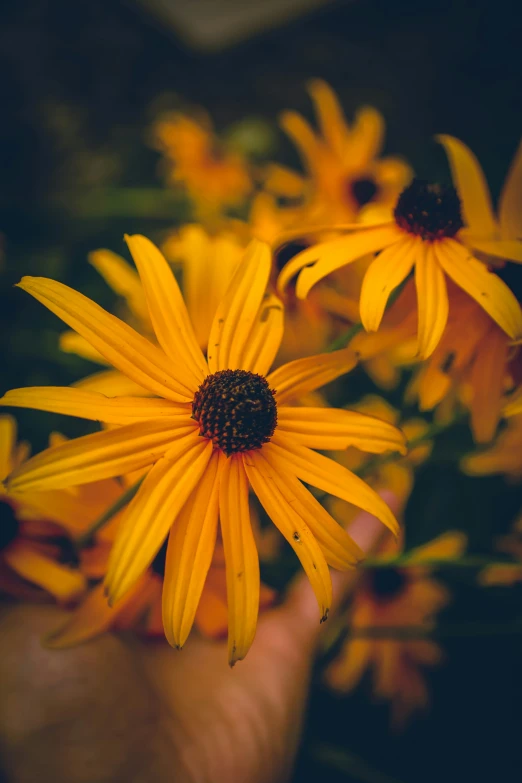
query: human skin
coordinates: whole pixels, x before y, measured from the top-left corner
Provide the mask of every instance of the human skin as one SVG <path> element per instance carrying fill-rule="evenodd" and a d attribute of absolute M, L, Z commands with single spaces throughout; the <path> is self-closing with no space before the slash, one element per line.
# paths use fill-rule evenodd
<path fill-rule="evenodd" d="M 227 664 L 226 642 L 214 642 L 193 633 L 182 652 L 172 649 L 163 641 L 142 641 L 129 634 L 106 634 L 70 650 L 49 650 L 42 647 L 40 637 L 58 625 L 62 611 L 52 606 L 3 605 L 0 615 L 0 756 L 8 783 L 162 783 L 279 783 L 290 778 L 305 714 L 313 659 L 322 633 L 315 596 L 303 575 L 292 584 L 282 604 L 261 616 L 254 644 L 246 658 L 231 669 Z M 349 532 L 363 549 L 369 551 L 385 531 L 380 522 L 364 512 L 353 521 Z M 348 594 L 357 574 L 333 572 L 335 606 Z M 394 508 L 394 498 L 383 493 L 384 499 Z"/>

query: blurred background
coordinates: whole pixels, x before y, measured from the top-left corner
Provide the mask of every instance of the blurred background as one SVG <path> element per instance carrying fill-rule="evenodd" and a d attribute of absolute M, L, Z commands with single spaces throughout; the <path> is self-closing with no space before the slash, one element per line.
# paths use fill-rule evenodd
<path fill-rule="evenodd" d="M 57 319 L 12 286 L 25 274 L 42 274 L 66 282 L 110 308 L 115 296 L 86 262 L 87 252 L 102 246 L 124 253 L 123 233 L 143 233 L 155 239 L 189 218 L 185 202 L 163 188 L 160 157 L 149 142 L 151 123 L 163 110 L 202 106 L 210 113 L 218 132 L 257 155 L 299 166 L 296 154 L 277 126 L 277 115 L 287 107 L 313 117 L 304 82 L 320 76 L 335 88 L 349 118 L 360 105 L 370 104 L 382 111 L 387 123 L 386 152 L 405 156 L 422 179 L 448 178 L 444 156 L 431 137 L 441 131 L 461 138 L 478 155 L 496 197 L 516 148 L 522 126 L 522 66 L 519 30 L 512 20 L 512 2 L 480 0 L 351 0 L 290 0 L 259 3 L 230 0 L 94 0 L 72 3 L 62 0 L 9 0 L 3 5 L 0 38 L 2 120 L 0 124 L 0 345 L 2 352 L 2 387 L 71 383 L 94 369 L 87 361 L 58 351 L 57 336 L 63 328 Z M 388 706 L 373 703 L 366 679 L 350 697 L 334 696 L 317 677 L 313 689 L 306 731 L 294 779 L 386 783 L 433 783 L 443 780 L 509 780 L 520 765 L 522 635 L 521 588 L 479 590 L 472 574 L 453 570 L 447 576 L 455 599 L 443 614 L 439 632 L 447 663 L 428 675 L 433 700 L 430 714 L 413 719 L 401 734 L 390 731 Z M 442 529 L 471 529 L 470 550 L 490 552 L 493 538 L 507 530 L 521 504 L 521 491 L 498 478 L 471 479 L 455 470 L 455 448 L 462 452 L 472 444 L 464 439 L 442 441 L 432 462 L 421 470 L 405 517 L 411 545 L 425 542 Z M 38 450 L 46 445 L 49 429 L 60 429 L 71 437 L 89 431 L 84 422 L 20 410 L 20 431 Z M 521 267 L 509 270 L 509 283 L 522 295 Z M 475 621 L 495 626 L 492 633 L 475 633 Z"/>

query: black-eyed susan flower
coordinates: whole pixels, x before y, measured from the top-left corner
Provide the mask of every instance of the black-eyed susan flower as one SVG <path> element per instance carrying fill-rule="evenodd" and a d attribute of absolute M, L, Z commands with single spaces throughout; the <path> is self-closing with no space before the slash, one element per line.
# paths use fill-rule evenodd
<path fill-rule="evenodd" d="M 119 526 L 105 581 L 110 600 L 113 604 L 137 583 L 169 534 L 162 615 L 167 639 L 180 648 L 188 636 L 212 557 L 219 518 L 226 562 L 229 625 L 229 659 L 232 664 L 245 656 L 254 637 L 259 601 L 259 563 L 249 518 L 248 491 L 250 485 L 271 518 L 295 550 L 317 594 L 322 619 L 327 617 L 331 601 L 331 583 L 327 564 L 343 569 L 356 565 L 363 553 L 300 482 L 304 481 L 355 504 L 380 518 L 392 531 L 398 526 L 388 507 L 373 490 L 346 469 L 312 450 L 357 445 L 372 452 L 404 449 L 404 436 L 394 427 L 358 413 L 341 410 L 289 407 L 288 402 L 349 370 L 356 359 L 350 350 L 294 361 L 267 375 L 283 334 L 283 310 L 277 297 L 265 294 L 272 264 L 268 246 L 256 241 L 250 245 L 212 322 L 206 359 L 197 343 L 183 299 L 170 267 L 157 248 L 144 237 L 134 236 L 127 240 L 141 278 L 159 348 L 75 290 L 46 278 L 25 278 L 19 284 L 91 343 L 114 367 L 156 397 L 152 398 L 108 397 L 76 388 L 45 387 L 14 390 L 4 396 L 3 404 L 59 412 L 116 425 L 107 430 L 70 441 L 36 456 L 10 474 L 8 484 L 12 491 L 42 490 L 95 481 L 137 470 L 149 470 Z"/>
<path fill-rule="evenodd" d="M 376 558 L 380 563 L 379 567 L 368 569 L 363 575 L 354 595 L 348 618 L 348 635 L 339 654 L 327 671 L 327 680 L 332 687 L 343 692 L 349 692 L 358 684 L 366 670 L 371 670 L 373 675 L 373 692 L 376 698 L 390 701 L 392 710 L 392 722 L 400 728 L 413 712 L 426 708 L 429 702 L 429 695 L 422 670 L 439 664 L 444 656 L 440 646 L 432 640 L 418 637 L 434 629 L 436 615 L 450 600 L 448 589 L 431 576 L 429 567 L 421 565 L 422 561 L 454 559 L 463 552 L 466 542 L 464 534 L 451 531 L 408 553 L 408 567 L 397 567 L 393 562 L 395 555 L 387 543 L 383 544 L 386 552 Z"/>
<path fill-rule="evenodd" d="M 516 480 L 522 479 L 522 398 L 518 397 L 503 413 L 508 417 L 506 429 L 501 430 L 495 441 L 489 448 L 467 455 L 461 462 L 461 468 L 466 474 L 474 476 L 493 474 L 502 474 Z"/>
<path fill-rule="evenodd" d="M 292 199 L 303 198 L 308 208 L 308 219 L 311 223 L 352 221 L 362 208 L 370 203 L 391 207 L 399 194 L 411 178 L 411 168 L 401 159 L 394 157 L 380 158 L 384 133 L 384 121 L 379 112 L 370 106 L 359 109 L 352 125 L 347 123 L 336 95 L 329 85 L 320 79 L 309 82 L 308 89 L 314 103 L 319 125 L 319 133 L 315 133 L 306 120 L 296 112 L 286 110 L 281 117 L 281 125 L 296 146 L 301 156 L 306 173 L 304 177 L 275 163 L 270 166 L 267 174 L 266 187 L 278 195 Z"/>
<path fill-rule="evenodd" d="M 405 280 L 414 268 L 418 305 L 418 351 L 420 358 L 427 358 L 436 348 L 446 325 L 449 309 L 447 277 L 461 288 L 482 307 L 504 332 L 514 339 L 522 336 L 522 312 L 516 299 L 506 284 L 473 255 L 470 249 L 490 253 L 497 247 L 497 255 L 515 257 L 522 252 L 522 242 L 491 239 L 485 244 L 482 233 L 476 236 L 477 223 L 473 222 L 463 235 L 464 215 L 472 214 L 473 204 L 466 201 L 473 191 L 469 186 L 458 192 L 452 187 L 415 180 L 400 195 L 394 208 L 393 219 L 384 223 L 363 226 L 343 236 L 312 246 L 293 259 L 281 273 L 278 286 L 283 291 L 290 279 L 300 271 L 296 290 L 299 297 L 306 297 L 315 284 L 326 276 L 368 254 L 375 255 L 363 279 L 360 301 L 360 317 L 366 331 L 376 331 L 379 327 L 391 292 Z"/>

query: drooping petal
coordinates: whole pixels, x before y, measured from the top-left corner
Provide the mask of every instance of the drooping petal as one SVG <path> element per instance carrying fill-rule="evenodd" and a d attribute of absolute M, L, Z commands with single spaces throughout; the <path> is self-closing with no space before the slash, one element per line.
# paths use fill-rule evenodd
<path fill-rule="evenodd" d="M 284 111 L 280 117 L 280 124 L 282 128 L 293 141 L 299 151 L 305 168 L 307 168 L 310 162 L 314 161 L 318 146 L 318 141 L 312 129 L 306 120 L 296 112 L 292 111 Z"/>
<path fill-rule="evenodd" d="M 271 441 L 263 447 L 263 455 L 274 469 L 292 473 L 305 482 L 352 504 L 374 515 L 396 535 L 399 531 L 398 523 L 388 507 L 376 492 L 367 485 L 364 481 L 336 462 L 292 441 L 288 436 L 280 435 L 276 432 Z"/>
<path fill-rule="evenodd" d="M 351 150 L 347 149 L 347 142 L 350 137 L 350 130 L 347 125 L 340 103 L 335 93 L 327 83 L 319 79 L 314 79 L 307 84 L 308 90 L 314 102 L 317 116 L 319 121 L 321 133 L 327 144 L 339 158 L 343 159 Z M 361 160 L 357 159 L 349 162 L 358 165 Z"/>
<path fill-rule="evenodd" d="M 252 240 L 215 314 L 209 338 L 208 351 L 208 362 L 211 373 L 225 369 L 238 369 L 243 367 L 242 361 L 249 344 L 250 335 L 258 316 L 265 294 L 271 267 L 271 258 L 269 246 L 265 243 L 257 240 Z"/>
<path fill-rule="evenodd" d="M 246 370 L 263 375 L 267 374 L 277 354 L 283 337 L 284 327 L 284 308 L 279 298 L 269 293 L 265 298 L 260 310 L 256 321 L 252 329 L 248 343 L 245 347 L 240 369 Z"/>
<path fill-rule="evenodd" d="M 86 580 L 80 571 L 61 564 L 40 552 L 23 540 L 19 539 L 11 544 L 3 553 L 3 557 L 10 567 L 20 576 L 28 581 L 41 587 L 61 602 L 67 602 L 78 598 L 86 588 Z"/>
<path fill-rule="evenodd" d="M 73 331 L 68 331 L 63 333 L 59 337 L 59 346 L 62 351 L 66 353 L 71 353 L 98 364 L 106 365 L 107 361 L 83 336 Z"/>
<path fill-rule="evenodd" d="M 407 553 L 406 561 L 410 563 L 434 560 L 451 560 L 460 556 L 464 553 L 467 543 L 467 537 L 462 531 L 449 531 L 438 536 L 428 543 L 415 548 Z"/>
<path fill-rule="evenodd" d="M 221 529 L 226 563 L 227 593 L 229 630 L 228 639 L 229 662 L 231 666 L 245 657 L 253 641 L 256 629 L 259 606 L 260 579 L 258 554 L 251 526 L 248 497 L 248 482 L 242 460 L 234 456 L 228 459 L 220 454 L 220 480 L 219 501 Z"/>
<path fill-rule="evenodd" d="M 377 331 L 379 327 L 390 295 L 395 288 L 402 283 L 409 274 L 419 252 L 421 240 L 411 238 L 394 244 L 384 250 L 373 260 L 364 277 L 361 290 L 360 303 L 360 318 L 366 331 Z"/>
<path fill-rule="evenodd" d="M 276 390 L 278 406 L 287 403 L 321 387 L 353 369 L 357 364 L 358 359 L 357 354 L 348 347 L 334 352 L 316 355 L 292 361 L 282 366 L 267 376 L 267 383 Z"/>
<path fill-rule="evenodd" d="M 490 241 L 473 238 L 469 243 L 474 249 L 482 252 L 488 255 L 522 264 L 522 241 L 506 239 Z"/>
<path fill-rule="evenodd" d="M 288 407 L 278 405 L 278 431 L 289 435 L 295 442 L 313 449 L 328 450 L 343 449 L 353 446 L 370 453 L 381 453 L 388 450 L 398 451 L 404 455 L 407 451 L 405 436 L 398 428 L 378 418 L 354 411 L 330 408 Z"/>
<path fill-rule="evenodd" d="M 192 399 L 194 390 L 190 377 L 182 366 L 175 369 L 175 374 L 170 360 L 162 351 L 119 319 L 104 310 L 86 297 L 61 283 L 43 278 L 24 277 L 18 286 L 29 293 L 85 338 L 104 356 L 107 361 L 141 386 L 149 389 L 153 394 L 177 401 L 188 401 Z"/>
<path fill-rule="evenodd" d="M 447 322 L 449 311 L 449 302 L 445 277 L 432 246 L 428 245 L 420 249 L 415 268 L 415 280 L 418 303 L 418 353 L 421 358 L 426 359 L 433 353 L 441 338 Z"/>
<path fill-rule="evenodd" d="M 446 273 L 456 284 L 472 297 L 511 338 L 516 339 L 522 335 L 522 312 L 516 298 L 509 288 L 496 274 L 489 272 L 486 266 L 476 259 L 457 241 L 447 239 L 435 247 L 438 260 Z"/>
<path fill-rule="evenodd" d="M 14 471 L 9 478 L 7 484 L 9 489 L 16 492 L 20 491 L 57 489 L 91 482 L 120 475 L 149 466 L 161 458 L 175 441 L 197 429 L 188 419 L 187 426 L 168 427 L 164 419 L 134 423 L 118 428 L 92 434 L 71 440 L 37 454 Z"/>
<path fill-rule="evenodd" d="M 0 400 L 0 405 L 11 407 L 27 408 L 58 413 L 90 420 L 113 424 L 124 424 L 151 419 L 167 418 L 166 426 L 172 426 L 172 418 L 180 424 L 190 419 L 190 408 L 186 404 L 176 403 L 169 400 L 126 397 L 111 398 L 99 393 L 68 387 L 28 387 L 8 391 Z"/>
<path fill-rule="evenodd" d="M 16 420 L 11 415 L 2 415 L 0 418 L 0 480 L 3 480 L 12 469 L 12 456 L 16 442 L 17 432 Z"/>
<path fill-rule="evenodd" d="M 364 106 L 357 110 L 351 134 L 349 149 L 350 161 L 356 163 L 361 167 L 370 166 L 374 160 L 379 154 L 382 147 L 384 132 L 384 121 L 382 116 L 375 108 L 368 106 Z"/>
<path fill-rule="evenodd" d="M 270 471 L 271 479 L 276 485 L 288 504 L 296 511 L 309 528 L 319 544 L 328 564 L 340 570 L 345 570 L 354 566 L 364 558 L 364 553 L 356 543 L 334 518 L 327 511 L 293 473 L 286 472 L 282 474 L 272 469 L 266 461 L 261 452 L 257 457 L 256 464 L 259 468 L 259 461 Z"/>
<path fill-rule="evenodd" d="M 117 370 L 107 370 L 101 372 L 95 373 L 76 382 L 72 386 L 83 390 L 97 392 L 103 394 L 108 397 L 129 396 L 135 397 L 146 396 L 151 396 L 151 392 L 143 387 L 139 385 L 122 373 Z"/>
<path fill-rule="evenodd" d="M 198 343 L 181 293 L 171 268 L 158 248 L 144 236 L 134 235 L 125 237 L 139 273 L 147 302 L 151 321 L 158 341 L 165 352 L 176 364 L 176 371 L 180 368 L 191 376 L 195 388 L 202 383 L 208 372 L 206 363 Z"/>
<path fill-rule="evenodd" d="M 152 331 L 152 325 L 150 319 L 143 287 L 136 270 L 120 256 L 106 249 L 100 249 L 90 253 L 88 257 L 89 262 L 101 275 L 114 292 L 125 299 L 129 309 L 147 331 Z"/>
<path fill-rule="evenodd" d="M 522 239 L 522 211 L 521 207 L 522 201 L 522 141 L 518 147 L 505 180 L 499 200 L 498 207 L 500 230 L 500 234 L 503 239 Z"/>
<path fill-rule="evenodd" d="M 253 453 L 243 458 L 245 469 L 252 488 L 269 516 L 296 553 L 310 581 L 319 605 L 321 621 L 327 620 L 332 600 L 332 585 L 329 570 L 324 556 L 310 529 L 295 509 L 289 504 L 273 479 L 273 470 L 268 463 L 258 457 L 258 453 Z"/>
<path fill-rule="evenodd" d="M 204 473 L 212 453 L 212 443 L 202 439 L 193 431 L 169 450 L 166 457 L 160 460 L 150 471 L 121 521 L 110 557 L 107 574 L 105 581 L 110 602 L 114 603 L 128 591 L 152 561 L 185 503 Z"/>
<path fill-rule="evenodd" d="M 162 607 L 163 621 L 166 638 L 172 646 L 180 648 L 184 645 L 192 627 L 214 551 L 216 538 L 218 518 L 219 456 L 218 452 L 214 452 L 200 481 L 193 491 L 170 532 L 166 557 Z"/>
<path fill-rule="evenodd" d="M 396 225 L 394 221 L 382 226 L 364 228 L 350 234 L 329 241 L 316 244 L 298 254 L 284 267 L 279 276 L 277 283 L 278 291 L 283 293 L 292 278 L 301 271 L 296 287 L 298 297 L 305 298 L 312 287 L 323 278 L 342 267 L 368 254 L 377 252 L 399 240 L 404 237 L 404 233 Z"/>
<path fill-rule="evenodd" d="M 497 233 L 497 227 L 492 206 L 491 197 L 487 183 L 477 158 L 463 142 L 449 135 L 437 135 L 436 140 L 443 146 L 448 157 L 454 182 L 462 204 L 462 210 L 465 221 L 475 236 L 492 237 Z"/>
<path fill-rule="evenodd" d="M 505 334 L 499 329 L 491 329 L 487 340 L 478 350 L 471 372 L 470 383 L 472 389 L 471 412 L 471 428 L 477 443 L 486 443 L 493 439 L 497 428 L 501 413 L 501 401 L 503 397 L 509 346 Z"/>

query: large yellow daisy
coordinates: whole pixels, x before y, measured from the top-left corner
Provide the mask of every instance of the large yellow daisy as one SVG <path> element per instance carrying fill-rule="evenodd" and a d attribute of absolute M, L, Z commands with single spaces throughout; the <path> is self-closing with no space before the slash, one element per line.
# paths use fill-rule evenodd
<path fill-rule="evenodd" d="M 365 274 L 360 297 L 360 317 L 366 331 L 375 331 L 379 328 L 390 293 L 414 270 L 418 302 L 418 351 L 421 358 L 427 358 L 435 349 L 445 328 L 449 309 L 446 276 L 473 298 L 512 339 L 522 336 L 522 312 L 516 298 L 504 282 L 472 254 L 470 248 L 482 253 L 522 261 L 522 241 L 503 239 L 495 234 L 484 201 L 479 174 L 466 157 L 467 165 L 460 165 L 457 180 L 459 195 L 453 187 L 415 180 L 402 192 L 397 201 L 392 220 L 378 224 L 361 226 L 346 235 L 313 246 L 296 256 L 281 273 L 278 286 L 283 290 L 291 279 L 300 271 L 296 289 L 298 296 L 304 298 L 315 284 L 326 276 L 368 254 L 377 254 Z M 466 149 L 458 140 L 447 137 L 439 137 L 447 148 L 467 156 Z"/>
<path fill-rule="evenodd" d="M 369 511 L 397 533 L 397 522 L 383 500 L 359 478 L 312 448 L 332 449 L 355 445 L 371 452 L 405 449 L 404 436 L 395 427 L 359 413 L 338 409 L 290 407 L 288 402 L 351 369 L 356 357 L 349 350 L 296 360 L 267 375 L 283 334 L 283 309 L 277 297 L 265 294 L 272 264 L 268 246 L 255 240 L 249 247 L 213 320 L 206 359 L 199 347 L 175 278 L 160 251 L 145 237 L 134 236 L 127 239 L 144 288 L 158 347 L 78 292 L 46 278 L 25 278 L 19 284 L 91 343 L 116 368 L 157 397 L 153 398 L 108 397 L 76 388 L 45 387 L 14 390 L 4 395 L 3 404 L 58 412 L 117 425 L 46 450 L 14 471 L 7 482 L 18 491 L 69 486 L 150 468 L 120 524 L 108 567 L 106 586 L 111 603 L 125 594 L 139 579 L 169 534 L 162 612 L 166 635 L 172 645 L 181 647 L 188 636 L 212 557 L 219 518 L 226 562 L 229 617 L 229 658 L 231 665 L 245 656 L 254 637 L 259 603 L 259 559 L 249 519 L 248 492 L 250 484 L 264 508 L 296 552 L 316 592 L 322 620 L 327 617 L 331 601 L 331 582 L 327 563 L 342 570 L 356 565 L 363 553 L 303 485 L 302 480 Z"/>

